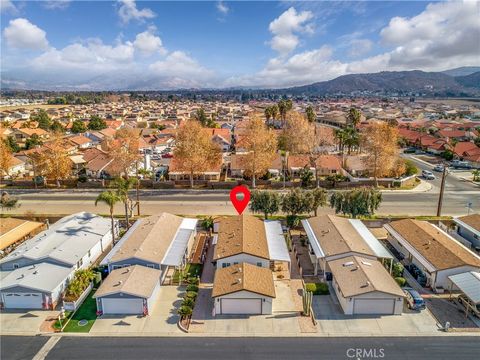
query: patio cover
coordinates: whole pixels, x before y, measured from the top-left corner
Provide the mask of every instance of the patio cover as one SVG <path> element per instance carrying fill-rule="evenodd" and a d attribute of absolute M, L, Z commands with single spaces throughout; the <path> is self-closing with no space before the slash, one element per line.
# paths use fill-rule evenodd
<path fill-rule="evenodd" d="M 356 219 L 350 219 L 349 221 L 355 229 L 372 250 L 378 258 L 384 258 L 391 259 L 394 257 L 390 253 L 380 242 L 360 220 Z"/>
<path fill-rule="evenodd" d="M 287 247 L 281 224 L 279 221 L 269 221 L 267 219 L 264 223 L 269 252 L 270 260 L 290 262 L 291 261 L 289 253 Z"/>
<path fill-rule="evenodd" d="M 467 272 L 455 275 L 452 275 L 448 277 L 452 283 L 456 285 L 462 292 L 476 304 L 480 304 L 480 272 L 469 271 L 471 272 Z"/>

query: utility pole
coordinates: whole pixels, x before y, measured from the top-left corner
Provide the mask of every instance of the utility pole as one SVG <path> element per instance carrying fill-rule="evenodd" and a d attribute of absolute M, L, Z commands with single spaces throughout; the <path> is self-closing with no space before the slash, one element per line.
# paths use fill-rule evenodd
<path fill-rule="evenodd" d="M 445 184 L 447 173 L 447 168 L 446 164 L 444 164 L 440 191 L 437 209 L 437 217 L 441 216 L 442 205 L 443 201 L 443 196 L 444 192 Z"/>

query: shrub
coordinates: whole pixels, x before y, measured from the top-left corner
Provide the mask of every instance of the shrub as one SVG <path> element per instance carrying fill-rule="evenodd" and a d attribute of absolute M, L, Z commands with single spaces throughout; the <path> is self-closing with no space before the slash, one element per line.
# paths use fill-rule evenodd
<path fill-rule="evenodd" d="M 287 215 L 286 217 L 286 221 L 287 225 L 289 228 L 293 228 L 297 227 L 300 223 L 300 219 L 299 216 L 295 215 Z"/>
<path fill-rule="evenodd" d="M 87 182 L 88 178 L 88 176 L 84 174 L 80 175 L 79 174 L 78 181 L 82 183 L 83 183 Z"/>
<path fill-rule="evenodd" d="M 398 262 L 396 262 L 393 264 L 392 271 L 392 275 L 395 279 L 397 277 L 401 277 L 403 276 L 404 268 L 402 264 Z"/>
<path fill-rule="evenodd" d="M 189 285 L 188 285 L 186 289 L 189 293 L 191 291 L 194 292 L 198 292 L 198 286 L 191 284 Z"/>
<path fill-rule="evenodd" d="M 191 285 L 197 285 L 199 284 L 199 280 L 198 277 L 188 277 L 187 279 L 187 283 Z"/>
<path fill-rule="evenodd" d="M 180 316 L 185 317 L 190 316 L 192 314 L 193 310 L 191 307 L 187 306 L 181 306 L 177 311 Z"/>
<path fill-rule="evenodd" d="M 395 277 L 395 280 L 400 287 L 401 287 L 405 286 L 406 282 L 406 279 L 402 277 Z"/>
<path fill-rule="evenodd" d="M 185 298 L 182 303 L 182 306 L 186 306 L 192 308 L 193 308 L 195 301 L 193 299 L 189 298 Z"/>
<path fill-rule="evenodd" d="M 187 291 L 184 298 L 186 299 L 189 298 L 195 300 L 197 296 L 197 292 L 189 291 Z"/>
<path fill-rule="evenodd" d="M 325 295 L 329 294 L 329 292 L 328 285 L 325 283 L 306 283 L 305 286 L 305 290 L 314 294 L 312 295 Z"/>

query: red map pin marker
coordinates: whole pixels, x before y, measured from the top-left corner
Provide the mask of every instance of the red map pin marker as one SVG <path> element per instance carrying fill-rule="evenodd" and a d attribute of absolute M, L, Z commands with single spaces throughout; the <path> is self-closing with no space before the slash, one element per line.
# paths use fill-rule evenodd
<path fill-rule="evenodd" d="M 230 193 L 230 199 L 232 203 L 239 215 L 241 215 L 247 206 L 250 200 L 250 192 L 248 188 L 242 185 L 240 185 L 233 188 Z M 240 200 L 238 197 L 238 195 L 243 195 L 243 196 Z"/>

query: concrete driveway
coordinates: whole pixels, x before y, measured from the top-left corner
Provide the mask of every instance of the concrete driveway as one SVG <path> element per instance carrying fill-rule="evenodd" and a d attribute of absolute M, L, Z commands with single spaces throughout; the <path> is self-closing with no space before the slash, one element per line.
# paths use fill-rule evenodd
<path fill-rule="evenodd" d="M 184 292 L 184 287 L 168 286 L 162 286 L 160 290 L 155 304 L 151 314 L 145 317 L 137 315 L 105 315 L 97 319 L 89 333 L 103 334 L 116 333 L 160 334 L 182 334 L 181 330 L 177 326 L 179 317 L 176 312 L 181 303 Z"/>
<path fill-rule="evenodd" d="M 298 322 L 298 313 L 293 300 L 288 280 L 282 281 L 275 281 L 276 298 L 273 300 L 272 315 L 222 315 L 212 316 L 213 301 L 204 301 L 205 308 L 201 311 L 203 318 L 201 319 L 202 327 L 191 327 L 192 332 L 221 336 L 221 335 L 242 336 L 269 335 L 276 336 L 301 334 Z"/>
<path fill-rule="evenodd" d="M 32 310 L 30 311 L 26 310 L 24 311 L 2 310 L 0 314 L 0 332 L 2 335 L 11 334 L 16 334 L 20 333 L 25 334 L 36 334 L 40 332 L 40 327 L 47 317 L 58 316 L 58 311 Z"/>
<path fill-rule="evenodd" d="M 405 309 L 403 315 L 378 316 L 380 315 L 344 315 L 340 305 L 333 299 L 331 295 L 314 296 L 313 303 L 313 307 L 317 321 L 317 325 L 320 335 L 324 334 L 339 335 L 365 336 L 372 335 L 384 335 L 384 336 L 405 334 L 405 336 L 424 335 L 429 335 L 438 334 L 438 327 L 436 321 L 427 309 L 420 312 L 415 312 Z"/>

